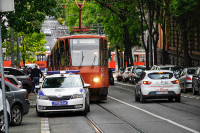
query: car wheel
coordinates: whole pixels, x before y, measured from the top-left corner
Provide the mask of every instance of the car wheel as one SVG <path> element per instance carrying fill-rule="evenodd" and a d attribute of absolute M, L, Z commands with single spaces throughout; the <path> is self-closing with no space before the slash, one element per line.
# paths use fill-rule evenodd
<path fill-rule="evenodd" d="M 175 99 L 176 102 L 180 102 L 181 100 L 181 95 L 178 95 Z"/>
<path fill-rule="evenodd" d="M 88 104 L 86 98 L 85 100 L 85 108 L 83 112 L 82 113 L 83 116 L 86 116 L 90 109 L 89 105 Z"/>
<path fill-rule="evenodd" d="M 135 90 L 135 101 L 138 102 L 140 101 L 140 99 L 137 95 Z"/>
<path fill-rule="evenodd" d="M 197 91 L 195 89 L 194 85 L 192 85 L 193 96 L 194 95 L 198 94 L 197 93 Z"/>
<path fill-rule="evenodd" d="M 22 114 L 22 111 L 20 107 L 21 106 L 15 105 L 11 108 L 11 125 L 15 126 L 19 126 L 20 125 L 22 121 L 22 116 L 23 118 Z"/>
<path fill-rule="evenodd" d="M 38 117 L 43 117 L 44 115 L 44 113 L 42 112 L 38 112 L 37 108 L 37 104 L 36 106 L 36 113 Z"/>
<path fill-rule="evenodd" d="M 140 97 L 140 101 L 141 103 L 145 103 L 146 101 L 145 97 L 141 94 Z"/>

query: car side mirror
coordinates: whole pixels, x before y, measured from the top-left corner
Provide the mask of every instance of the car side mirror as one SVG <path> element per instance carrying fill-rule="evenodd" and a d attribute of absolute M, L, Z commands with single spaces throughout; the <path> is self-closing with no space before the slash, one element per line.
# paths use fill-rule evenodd
<path fill-rule="evenodd" d="M 89 88 L 90 86 L 90 84 L 84 84 L 84 88 Z"/>

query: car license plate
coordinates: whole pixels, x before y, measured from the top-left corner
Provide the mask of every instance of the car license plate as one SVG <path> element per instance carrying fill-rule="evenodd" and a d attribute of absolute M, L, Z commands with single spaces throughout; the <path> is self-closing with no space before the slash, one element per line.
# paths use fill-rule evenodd
<path fill-rule="evenodd" d="M 157 91 L 156 94 L 168 94 L 168 91 Z"/>
<path fill-rule="evenodd" d="M 54 101 L 56 102 L 52 102 L 52 106 L 58 106 L 63 105 L 67 105 L 67 101 Z"/>

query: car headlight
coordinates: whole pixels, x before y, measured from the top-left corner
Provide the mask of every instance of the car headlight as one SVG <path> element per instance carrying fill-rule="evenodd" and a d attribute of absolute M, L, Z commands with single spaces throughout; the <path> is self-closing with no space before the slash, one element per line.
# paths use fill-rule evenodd
<path fill-rule="evenodd" d="M 93 82 L 97 83 L 101 80 L 97 77 L 95 77 L 94 79 L 93 77 Z"/>
<path fill-rule="evenodd" d="M 72 97 L 72 99 L 81 98 L 83 98 L 83 94 L 74 94 Z"/>

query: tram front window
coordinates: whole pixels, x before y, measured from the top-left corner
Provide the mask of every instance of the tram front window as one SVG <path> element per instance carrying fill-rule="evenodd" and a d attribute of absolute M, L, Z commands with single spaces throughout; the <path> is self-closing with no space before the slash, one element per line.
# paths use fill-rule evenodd
<path fill-rule="evenodd" d="M 70 44 L 71 56 L 72 66 L 95 66 L 99 65 L 99 39 L 93 38 L 85 39 L 70 39 Z"/>

